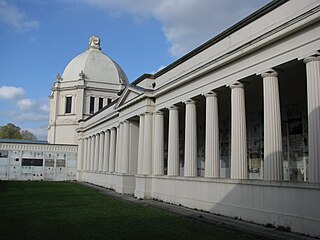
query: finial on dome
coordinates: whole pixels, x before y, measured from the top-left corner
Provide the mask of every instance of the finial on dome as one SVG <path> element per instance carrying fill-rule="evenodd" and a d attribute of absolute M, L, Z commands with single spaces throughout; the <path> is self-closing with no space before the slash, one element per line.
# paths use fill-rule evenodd
<path fill-rule="evenodd" d="M 100 45 L 100 38 L 97 36 L 94 35 L 90 37 L 89 41 L 89 45 L 88 49 L 96 49 L 101 50 Z"/>

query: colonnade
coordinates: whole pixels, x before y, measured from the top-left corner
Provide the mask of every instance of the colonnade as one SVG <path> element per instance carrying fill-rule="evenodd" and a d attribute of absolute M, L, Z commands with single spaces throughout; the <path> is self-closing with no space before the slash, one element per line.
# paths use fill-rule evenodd
<path fill-rule="evenodd" d="M 125 120 L 115 127 L 81 139 L 79 147 L 83 149 L 83 171 L 129 173 L 129 121 Z M 264 180 L 283 180 L 282 145 L 281 120 L 278 74 L 275 70 L 271 69 L 261 74 L 263 88 L 264 138 Z M 160 111 L 146 112 L 139 115 L 139 136 L 137 174 L 154 175 L 164 175 L 164 114 Z M 320 182 L 320 68 L 320 56 L 305 58 L 307 77 L 308 128 L 309 160 L 309 182 Z M 247 152 L 247 137 L 245 99 L 245 84 L 237 81 L 228 86 L 231 90 L 231 178 L 238 179 L 248 179 Z M 218 103 L 219 98 L 218 93 L 213 89 L 204 94 L 206 101 L 205 128 L 205 177 L 212 178 L 220 178 L 219 130 Z M 197 177 L 197 120 L 196 101 L 188 99 L 184 103 L 185 109 L 184 177 Z M 168 153 L 167 176 L 179 176 L 179 108 L 174 104 L 168 107 Z"/>

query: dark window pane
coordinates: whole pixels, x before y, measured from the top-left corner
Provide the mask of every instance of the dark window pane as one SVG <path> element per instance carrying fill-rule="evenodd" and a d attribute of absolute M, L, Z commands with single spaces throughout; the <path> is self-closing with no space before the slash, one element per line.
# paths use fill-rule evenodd
<path fill-rule="evenodd" d="M 94 97 L 90 97 L 90 108 L 89 113 L 92 114 L 94 113 L 94 104 L 95 98 Z"/>
<path fill-rule="evenodd" d="M 66 108 L 65 113 L 71 113 L 72 101 L 72 97 L 66 97 Z"/>
<path fill-rule="evenodd" d="M 22 158 L 22 166 L 42 166 L 43 164 L 43 159 L 32 159 Z"/>
<path fill-rule="evenodd" d="M 99 98 L 99 110 L 103 108 L 103 98 Z"/>

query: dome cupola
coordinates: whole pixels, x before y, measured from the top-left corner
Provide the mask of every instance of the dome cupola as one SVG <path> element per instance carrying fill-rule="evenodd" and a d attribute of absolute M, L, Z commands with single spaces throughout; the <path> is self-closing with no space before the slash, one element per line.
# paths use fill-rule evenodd
<path fill-rule="evenodd" d="M 113 60 L 107 56 L 101 51 L 100 42 L 100 38 L 96 36 L 91 36 L 89 42 L 88 50 L 80 54 L 72 59 L 65 69 L 62 75 L 62 82 L 71 81 L 75 81 L 80 79 L 84 79 L 87 81 L 91 81 L 112 84 L 128 85 L 128 80 L 126 75 L 120 66 Z"/>

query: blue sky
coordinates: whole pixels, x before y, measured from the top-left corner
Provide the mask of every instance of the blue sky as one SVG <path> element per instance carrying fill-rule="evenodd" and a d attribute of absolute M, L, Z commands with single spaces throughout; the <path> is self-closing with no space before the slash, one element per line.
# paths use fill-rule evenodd
<path fill-rule="evenodd" d="M 39 139 L 46 140 L 46 131 L 49 115 L 49 106 L 48 97 L 57 73 L 62 73 L 69 61 L 77 55 L 86 50 L 90 35 L 98 35 L 101 39 L 102 51 L 117 62 L 123 68 L 131 82 L 144 73 L 153 73 L 172 62 L 269 2 L 268 0 L 101 0 L 0 0 L 0 127 L 10 122 L 34 133 Z"/>

